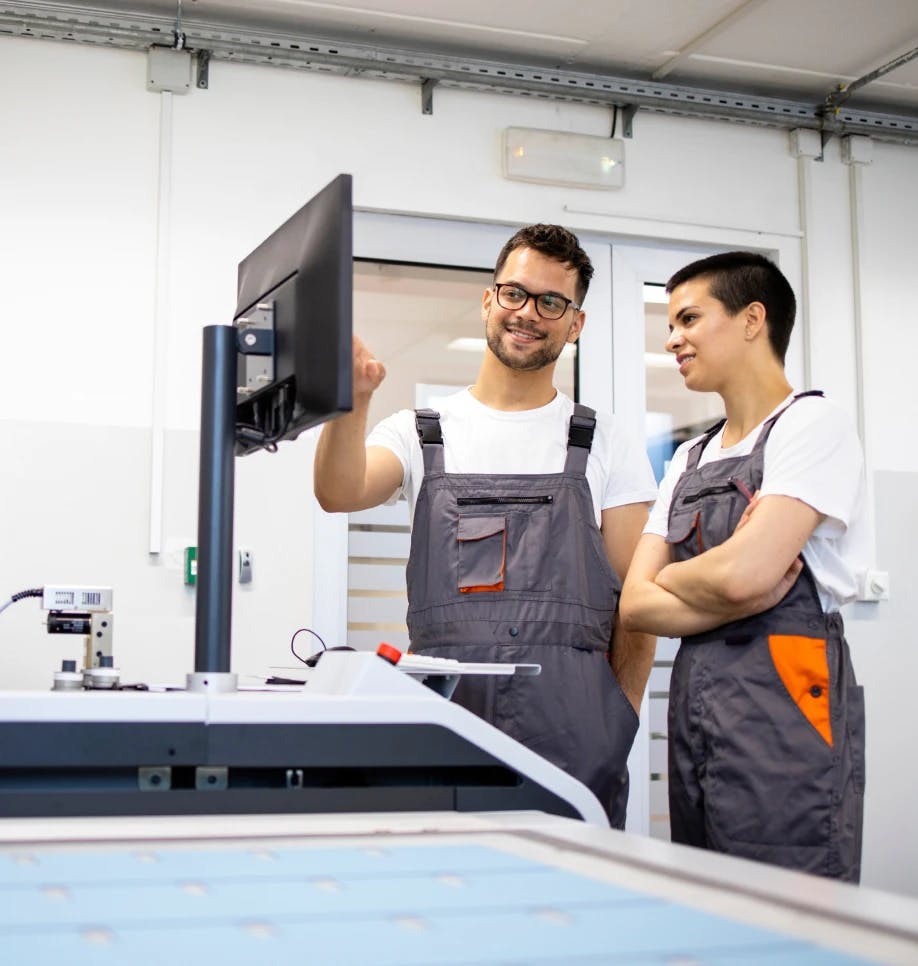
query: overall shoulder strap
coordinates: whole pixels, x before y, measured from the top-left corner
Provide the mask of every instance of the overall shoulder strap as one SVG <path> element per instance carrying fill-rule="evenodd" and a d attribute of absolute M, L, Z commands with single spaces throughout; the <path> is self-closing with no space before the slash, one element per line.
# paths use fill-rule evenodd
<path fill-rule="evenodd" d="M 415 421 L 424 461 L 424 469 L 425 475 L 434 472 L 444 473 L 444 464 L 443 441 L 439 413 L 430 409 L 420 409 L 415 411 Z"/>
<path fill-rule="evenodd" d="M 569 425 L 567 451 L 564 472 L 584 474 L 592 444 L 596 425 L 596 411 L 579 403 L 575 403 Z"/>
<path fill-rule="evenodd" d="M 690 471 L 697 468 L 701 456 L 705 448 L 727 422 L 725 417 L 705 431 L 702 437 L 691 449 L 688 454 L 686 467 L 686 471 Z"/>

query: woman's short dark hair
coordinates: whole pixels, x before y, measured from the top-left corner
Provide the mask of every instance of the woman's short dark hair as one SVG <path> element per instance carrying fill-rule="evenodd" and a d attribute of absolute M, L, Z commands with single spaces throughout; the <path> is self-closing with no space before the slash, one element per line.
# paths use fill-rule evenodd
<path fill-rule="evenodd" d="M 558 225 L 536 224 L 518 230 L 504 245 L 497 259 L 494 274 L 496 279 L 512 251 L 521 248 L 530 248 L 545 256 L 568 265 L 578 273 L 577 301 L 582 304 L 588 290 L 594 271 L 591 261 L 573 233 Z"/>
<path fill-rule="evenodd" d="M 745 251 L 733 251 L 718 254 L 693 262 L 676 272 L 665 285 L 667 294 L 687 281 L 698 278 L 708 279 L 710 294 L 722 303 L 731 315 L 735 315 L 752 302 L 761 302 L 765 308 L 769 342 L 775 355 L 783 365 L 795 319 L 796 300 L 789 282 L 773 262 L 761 254 Z"/>

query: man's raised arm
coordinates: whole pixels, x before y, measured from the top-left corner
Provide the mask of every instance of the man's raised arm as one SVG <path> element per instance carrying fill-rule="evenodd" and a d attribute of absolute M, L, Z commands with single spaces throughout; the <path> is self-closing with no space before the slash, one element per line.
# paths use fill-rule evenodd
<path fill-rule="evenodd" d="M 320 506 L 328 512 L 352 512 L 378 505 L 388 499 L 402 483 L 402 466 L 395 454 L 384 447 L 366 448 L 367 414 L 372 396 L 385 377 L 385 369 L 358 338 L 354 336 L 353 369 L 353 410 L 325 424 L 316 449 L 314 468 L 314 491 Z"/>

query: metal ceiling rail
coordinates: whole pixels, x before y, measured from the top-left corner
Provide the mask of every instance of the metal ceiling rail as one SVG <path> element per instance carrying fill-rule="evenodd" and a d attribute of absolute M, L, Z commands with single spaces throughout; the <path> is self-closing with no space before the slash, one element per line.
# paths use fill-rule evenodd
<path fill-rule="evenodd" d="M 784 99 L 539 66 L 496 62 L 450 55 L 305 36 L 295 33 L 184 19 L 180 22 L 184 47 L 206 60 L 221 60 L 327 72 L 365 78 L 394 80 L 424 85 L 425 111 L 429 112 L 431 86 L 503 93 L 684 116 L 726 120 L 768 127 L 817 129 L 828 135 L 866 134 L 877 140 L 918 145 L 918 114 L 895 114 Z M 144 50 L 153 45 L 175 46 L 177 25 L 168 17 L 47 2 L 0 2 L 0 34 Z M 206 74 L 201 75 L 198 86 L 207 86 Z"/>

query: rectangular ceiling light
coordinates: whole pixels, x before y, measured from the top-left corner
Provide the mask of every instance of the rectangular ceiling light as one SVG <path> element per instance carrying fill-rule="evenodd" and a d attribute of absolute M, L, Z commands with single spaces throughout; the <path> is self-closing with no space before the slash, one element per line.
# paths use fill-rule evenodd
<path fill-rule="evenodd" d="M 503 171 L 506 179 L 583 188 L 608 190 L 622 187 L 624 180 L 624 147 L 623 140 L 603 137 L 525 128 L 507 128 L 504 132 Z"/>

